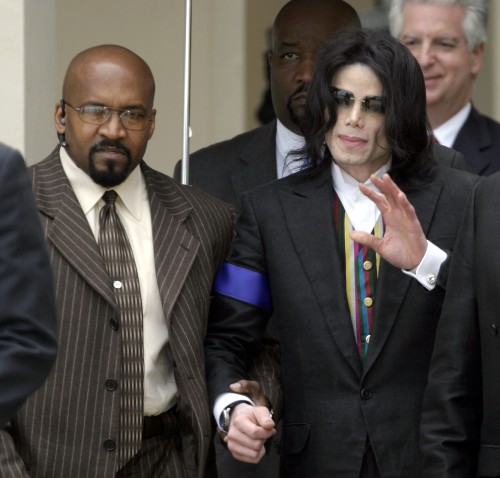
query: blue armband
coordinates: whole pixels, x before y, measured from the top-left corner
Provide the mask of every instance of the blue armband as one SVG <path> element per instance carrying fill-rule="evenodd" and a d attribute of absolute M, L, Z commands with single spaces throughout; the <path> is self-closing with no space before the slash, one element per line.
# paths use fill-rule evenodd
<path fill-rule="evenodd" d="M 270 313 L 272 312 L 272 303 L 269 282 L 267 276 L 259 272 L 226 262 L 221 267 L 215 277 L 213 287 L 213 293 L 229 297 L 258 307 Z"/>

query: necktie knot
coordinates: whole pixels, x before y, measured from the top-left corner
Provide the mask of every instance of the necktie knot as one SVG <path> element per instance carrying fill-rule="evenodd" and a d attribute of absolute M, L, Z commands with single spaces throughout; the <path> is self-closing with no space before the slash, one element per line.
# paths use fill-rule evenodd
<path fill-rule="evenodd" d="M 108 190 L 103 194 L 102 198 L 106 204 L 114 204 L 118 195 L 117 195 L 116 191 L 112 190 Z"/>

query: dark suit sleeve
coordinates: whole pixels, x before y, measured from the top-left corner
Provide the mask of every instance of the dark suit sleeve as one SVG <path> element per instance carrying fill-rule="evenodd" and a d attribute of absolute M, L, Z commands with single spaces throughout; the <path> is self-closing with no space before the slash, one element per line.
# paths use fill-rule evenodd
<path fill-rule="evenodd" d="M 56 314 L 50 264 L 24 161 L 16 151 L 1 146 L 0 153 L 0 339 L 0 420 L 2 426 L 12 416 L 27 397 L 31 393 L 44 381 L 49 372 L 56 355 Z"/>
<path fill-rule="evenodd" d="M 472 200 L 463 222 L 453 254 L 442 315 L 439 323 L 424 402 L 421 431 L 422 435 L 421 447 L 424 460 L 424 477 L 441 478 L 447 477 L 466 478 L 475 476 L 477 464 L 481 418 L 481 363 L 474 274 L 476 241 L 475 232 L 475 202 Z"/>
<path fill-rule="evenodd" d="M 269 309 L 265 309 L 258 305 L 249 297 L 237 298 L 233 295 L 229 295 L 217 288 L 216 281 L 209 319 L 208 329 L 205 344 L 207 379 L 210 399 L 212 403 L 222 393 L 230 392 L 229 385 L 243 378 L 249 378 L 247 372 L 253 360 L 260 351 L 264 331 L 271 313 Z M 236 235 L 232 253 L 229 262 L 235 269 L 254 274 L 263 279 L 263 283 L 267 281 L 265 266 L 264 253 L 260 236 L 258 223 L 248 196 L 244 194 L 244 203 L 242 213 L 236 227 Z M 266 367 L 258 367 L 265 375 Z"/>

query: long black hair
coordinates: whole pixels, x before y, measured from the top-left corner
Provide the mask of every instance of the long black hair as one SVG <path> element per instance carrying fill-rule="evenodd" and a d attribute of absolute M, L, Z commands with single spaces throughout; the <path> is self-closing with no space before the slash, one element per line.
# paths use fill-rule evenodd
<path fill-rule="evenodd" d="M 322 48 L 318 55 L 315 72 L 308 93 L 306 111 L 301 127 L 305 138 L 305 145 L 300 155 L 309 161 L 310 167 L 307 172 L 314 172 L 329 166 L 332 159 L 331 153 L 325 144 L 325 134 L 333 128 L 337 120 L 337 105 L 332 97 L 331 90 L 332 83 L 339 70 L 348 65 L 359 64 L 369 67 L 381 82 L 384 101 L 384 127 L 387 140 L 392 156 L 391 177 L 399 186 L 407 188 L 415 186 L 432 177 L 436 163 L 432 155 L 429 138 L 430 127 L 426 115 L 426 95 L 424 79 L 419 65 L 407 48 L 389 34 L 357 28 L 341 30 Z"/>

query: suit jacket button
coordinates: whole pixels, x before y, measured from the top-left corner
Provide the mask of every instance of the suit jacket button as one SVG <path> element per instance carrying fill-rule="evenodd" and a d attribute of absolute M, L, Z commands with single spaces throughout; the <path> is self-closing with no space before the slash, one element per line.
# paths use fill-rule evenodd
<path fill-rule="evenodd" d="M 497 328 L 495 324 L 491 323 L 490 326 L 490 328 L 492 335 L 496 336 L 498 332 Z"/>
<path fill-rule="evenodd" d="M 116 331 L 119 329 L 119 323 L 116 319 L 112 318 L 109 322 L 111 328 Z"/>
<path fill-rule="evenodd" d="M 363 300 L 364 305 L 369 308 L 373 306 L 373 302 L 374 302 L 372 298 L 370 297 L 365 297 Z"/>
<path fill-rule="evenodd" d="M 109 379 L 105 381 L 105 386 L 108 391 L 112 391 L 116 390 L 118 386 L 117 382 L 113 379 Z"/>
<path fill-rule="evenodd" d="M 103 446 L 106 451 L 111 452 L 115 450 L 116 448 L 116 444 L 114 440 L 108 439 L 104 441 Z"/>
<path fill-rule="evenodd" d="M 372 392 L 370 390 L 366 389 L 362 389 L 361 392 L 361 397 L 366 400 L 370 399 L 372 396 Z"/>

